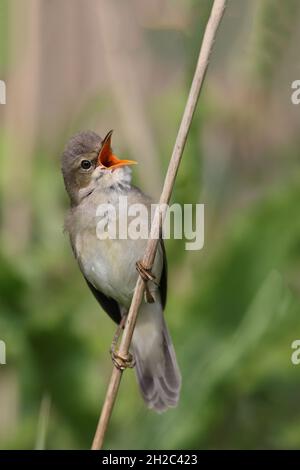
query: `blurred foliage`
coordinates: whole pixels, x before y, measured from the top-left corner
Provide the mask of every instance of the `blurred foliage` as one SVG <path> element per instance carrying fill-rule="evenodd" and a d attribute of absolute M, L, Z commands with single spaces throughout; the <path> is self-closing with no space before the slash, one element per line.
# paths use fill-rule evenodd
<path fill-rule="evenodd" d="M 257 9 L 255 26 L 253 31 L 254 43 L 253 52 L 254 58 L 254 67 L 257 77 L 256 77 L 265 88 L 270 88 L 274 79 L 287 54 L 288 49 L 298 24 L 300 3 L 296 0 L 289 0 L 285 2 L 278 0 L 263 0 L 257 2 Z"/>
<path fill-rule="evenodd" d="M 0 3 L 0 64 L 1 70 L 5 69 L 6 65 L 7 64 L 9 60 L 8 53 L 8 27 L 9 15 L 8 0 L 2 0 Z M 3 76 L 2 79 L 4 78 Z"/>
<path fill-rule="evenodd" d="M 138 393 L 133 370 L 125 373 L 106 441 L 107 448 L 294 448 L 300 446 L 299 369 L 291 364 L 291 342 L 300 335 L 299 273 L 300 251 L 300 172 L 298 155 L 299 141 L 299 118 L 290 128 L 281 124 L 288 121 L 290 108 L 276 108 L 276 92 L 286 85 L 277 80 L 278 69 L 287 49 L 293 47 L 293 30 L 299 18 L 299 1 L 262 0 L 258 2 L 245 2 L 252 15 L 248 22 L 249 35 L 245 35 L 239 2 L 231 1 L 215 45 L 214 58 L 192 126 L 172 200 L 181 203 L 205 202 L 205 248 L 199 252 L 184 251 L 184 240 L 167 241 L 170 280 L 166 314 L 183 374 L 182 396 L 178 408 L 158 416 L 146 409 Z M 99 114 L 109 120 L 113 114 L 111 83 L 104 82 L 96 93 L 87 93 L 82 104 L 65 114 L 55 138 L 45 139 L 45 131 L 36 137 L 31 156 L 34 163 L 26 203 L 30 209 L 30 234 L 26 248 L 19 252 L 7 243 L 24 227 L 17 225 L 0 247 L 0 339 L 7 343 L 7 364 L 0 367 L 0 448 L 34 448 L 44 441 L 47 448 L 89 448 L 112 367 L 108 351 L 114 328 L 90 294 L 79 272 L 62 228 L 67 201 L 61 178 L 58 157 L 68 136 L 77 130 L 93 126 Z M 188 24 L 167 27 L 144 26 L 143 38 L 161 82 L 157 82 L 145 110 L 154 129 L 161 173 L 166 170 L 195 64 L 198 49 L 212 1 L 172 2 L 172 10 L 184 8 Z M 231 65 L 242 63 L 241 55 L 234 56 L 236 48 L 244 37 L 255 46 L 248 58 L 256 71 L 252 85 L 276 83 L 271 99 L 275 108 L 265 108 L 265 99 L 249 101 L 249 77 L 243 82 L 243 67 L 236 76 L 230 75 Z M 4 70 L 9 59 L 9 9 L 7 1 L 0 1 L 0 65 Z M 1 222 L 5 225 L 4 215 L 9 203 L 4 175 L 1 180 Z M 4 124 L 0 136 L 0 161 L 9 150 Z M 40 422 L 44 423 L 45 439 L 40 437 Z M 287 64 L 296 79 L 297 67 Z M 42 418 L 47 400 L 49 416 Z M 164 84 L 166 71 L 173 79 Z M 282 119 L 273 121 L 275 109 Z M 149 5 L 145 0 L 140 7 L 146 11 Z M 130 159 L 131 146 L 124 144 Z"/>

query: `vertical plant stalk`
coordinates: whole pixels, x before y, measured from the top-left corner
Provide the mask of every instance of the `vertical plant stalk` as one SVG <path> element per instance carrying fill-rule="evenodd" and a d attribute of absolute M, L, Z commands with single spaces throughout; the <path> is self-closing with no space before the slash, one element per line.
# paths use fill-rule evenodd
<path fill-rule="evenodd" d="M 35 450 L 45 450 L 46 448 L 47 433 L 49 426 L 49 422 L 51 407 L 51 399 L 49 395 L 45 393 L 43 397 L 41 402 L 39 415 L 35 447 Z"/>
<path fill-rule="evenodd" d="M 224 12 L 226 4 L 226 0 L 214 0 L 213 5 L 203 38 L 197 64 L 189 94 L 166 175 L 164 184 L 159 203 L 155 213 L 148 242 L 143 260 L 143 265 L 151 270 L 154 260 L 159 238 L 158 235 L 160 233 L 163 220 L 163 216 L 160 205 L 168 204 L 170 199 L 175 180 L 182 156 L 192 119 L 203 83 L 216 34 Z M 122 371 L 114 366 L 96 431 L 92 446 L 92 450 L 98 450 L 102 448 L 106 432 L 117 395 L 122 375 Z M 137 282 L 131 304 L 126 321 L 120 345 L 119 354 L 125 358 L 128 353 L 138 313 L 139 307 L 143 298 L 144 288 L 144 282 L 139 275 Z"/>
<path fill-rule="evenodd" d="M 147 118 L 146 105 L 141 88 L 142 68 L 146 59 L 142 54 L 143 39 L 140 26 L 132 18 L 132 14 L 126 2 L 116 2 L 109 0 L 101 0 L 99 12 L 100 33 L 103 48 L 102 55 L 102 60 L 109 75 L 110 87 L 120 121 L 121 126 L 133 159 L 139 159 L 141 164 L 137 170 L 139 179 L 143 184 L 144 191 L 157 199 L 160 195 L 162 179 L 158 157 L 159 153 L 152 132 L 150 124 Z M 119 27 L 120 17 L 122 18 L 122 28 Z M 128 29 L 131 33 L 125 38 Z"/>

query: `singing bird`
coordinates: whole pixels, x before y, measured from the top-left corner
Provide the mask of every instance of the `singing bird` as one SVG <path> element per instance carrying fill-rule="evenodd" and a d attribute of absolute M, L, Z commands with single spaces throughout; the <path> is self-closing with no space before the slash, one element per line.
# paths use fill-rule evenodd
<path fill-rule="evenodd" d="M 142 396 L 148 407 L 160 413 L 178 404 L 181 384 L 181 377 L 172 342 L 165 321 L 163 313 L 166 301 L 167 285 L 167 268 L 165 250 L 161 239 L 151 273 L 146 270 L 141 263 L 147 243 L 147 239 L 115 238 L 97 236 L 97 208 L 102 204 L 111 204 L 115 209 L 118 218 L 118 205 L 120 196 L 126 196 L 128 207 L 137 203 L 142 204 L 150 211 L 151 199 L 131 183 L 131 165 L 137 162 L 130 160 L 120 160 L 113 152 L 111 146 L 111 130 L 103 140 L 94 131 L 80 132 L 69 140 L 62 155 L 62 170 L 65 186 L 70 199 L 70 207 L 65 222 L 65 228 L 69 235 L 72 248 L 80 269 L 90 289 L 106 313 L 119 325 L 125 317 L 129 309 L 138 275 L 141 274 L 145 282 L 146 294 L 139 309 L 137 321 L 132 340 L 131 351 L 135 364 L 137 378 Z M 118 359 L 123 359 L 114 353 L 115 364 L 119 364 Z M 115 222 L 108 217 L 107 224 Z M 151 223 L 150 216 L 146 223 Z"/>

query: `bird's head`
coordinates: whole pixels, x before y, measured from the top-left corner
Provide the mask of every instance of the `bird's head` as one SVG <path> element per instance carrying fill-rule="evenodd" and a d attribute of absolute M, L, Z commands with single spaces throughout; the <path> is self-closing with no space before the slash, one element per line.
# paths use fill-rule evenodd
<path fill-rule="evenodd" d="M 72 137 L 66 146 L 62 156 L 62 171 L 66 188 L 71 200 L 71 205 L 76 205 L 80 203 L 82 199 L 86 197 L 90 194 L 98 187 L 104 190 L 114 186 L 118 187 L 130 184 L 131 176 L 131 170 L 127 167 L 137 162 L 130 160 L 120 160 L 113 152 L 111 146 L 111 141 L 112 131 L 108 132 L 103 140 L 94 132 L 88 131 L 79 133 Z"/>

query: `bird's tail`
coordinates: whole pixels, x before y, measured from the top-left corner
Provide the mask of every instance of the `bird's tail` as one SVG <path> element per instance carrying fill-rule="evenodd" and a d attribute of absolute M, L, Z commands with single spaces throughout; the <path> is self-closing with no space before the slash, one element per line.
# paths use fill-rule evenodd
<path fill-rule="evenodd" d="M 181 374 L 177 363 L 174 348 L 163 315 L 162 307 L 159 300 L 154 303 L 142 303 L 139 313 L 132 341 L 132 350 L 136 363 L 136 373 L 142 396 L 148 407 L 160 413 L 171 407 L 175 407 L 178 403 L 181 385 Z"/>

